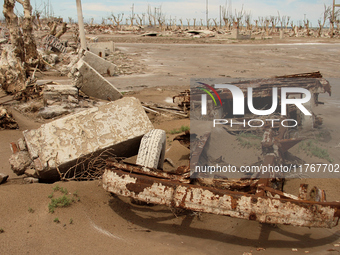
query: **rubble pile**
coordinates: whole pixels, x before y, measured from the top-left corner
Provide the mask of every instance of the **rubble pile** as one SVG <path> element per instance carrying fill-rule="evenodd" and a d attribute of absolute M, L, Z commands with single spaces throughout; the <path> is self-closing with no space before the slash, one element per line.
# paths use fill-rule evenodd
<path fill-rule="evenodd" d="M 219 38 L 240 39 L 240 40 L 253 38 L 264 39 L 271 39 L 274 37 L 303 37 L 326 38 L 340 38 L 340 33 L 339 28 L 336 26 L 333 31 L 329 28 L 307 28 L 298 26 L 288 27 L 269 27 L 251 26 L 247 27 L 241 26 L 237 27 L 229 26 L 218 26 L 216 25 L 208 27 L 202 25 L 188 26 L 179 25 L 155 26 L 139 26 L 123 25 L 117 26 L 104 24 L 100 25 L 93 25 L 87 24 L 85 28 L 87 34 L 97 35 L 102 34 L 127 34 L 127 33 L 139 35 L 145 37 L 145 36 L 160 37 L 181 37 L 204 38 L 214 37 Z"/>

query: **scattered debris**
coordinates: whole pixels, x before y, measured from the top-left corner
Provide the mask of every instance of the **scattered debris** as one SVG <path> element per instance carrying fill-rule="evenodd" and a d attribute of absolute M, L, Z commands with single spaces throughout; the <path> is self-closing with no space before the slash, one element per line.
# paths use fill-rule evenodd
<path fill-rule="evenodd" d="M 185 91 L 180 93 L 180 94 L 173 97 L 173 102 L 183 109 L 184 112 L 186 112 L 190 110 L 190 90 L 185 90 Z"/>
<path fill-rule="evenodd" d="M 27 183 L 39 183 L 39 179 L 38 178 L 28 177 L 23 179 L 25 180 L 24 181 Z"/>
<path fill-rule="evenodd" d="M 2 184 L 6 182 L 9 176 L 4 174 L 0 173 L 0 184 Z"/>
<path fill-rule="evenodd" d="M 58 38 L 52 35 L 47 35 L 44 39 L 45 49 L 48 51 L 52 51 L 56 52 L 65 53 L 67 52 L 66 48 Z"/>
<path fill-rule="evenodd" d="M 17 123 L 14 119 L 11 114 L 7 112 L 7 111 L 4 107 L 0 105 L 0 130 L 7 129 L 18 129 L 19 127 Z"/>

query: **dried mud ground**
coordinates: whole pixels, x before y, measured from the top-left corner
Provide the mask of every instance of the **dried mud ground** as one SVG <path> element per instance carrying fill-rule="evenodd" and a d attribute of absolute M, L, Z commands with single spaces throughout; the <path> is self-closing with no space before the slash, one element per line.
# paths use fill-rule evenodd
<path fill-rule="evenodd" d="M 246 252 L 254 254 L 303 254 L 307 251 L 311 254 L 339 254 L 340 248 L 336 244 L 340 243 L 340 226 L 330 229 L 314 229 L 281 225 L 275 226 L 263 224 L 256 222 L 209 214 L 174 214 L 169 208 L 162 206 L 141 206 L 130 203 L 128 199 L 111 195 L 103 189 L 100 181 L 82 182 L 62 182 L 51 184 L 23 184 L 22 177 L 18 177 L 11 172 L 8 160 L 11 153 L 9 143 L 21 137 L 21 132 L 26 129 L 38 128 L 41 124 L 11 109 L 21 129 L 0 131 L 0 172 L 11 175 L 9 181 L 0 186 L 0 242 L 0 254 L 202 254 L 242 254 Z M 339 156 L 340 133 L 338 133 L 340 88 L 339 75 L 340 49 L 338 40 L 317 42 L 301 38 L 297 40 L 272 41 L 268 43 L 196 44 L 153 43 L 152 38 L 146 43 L 117 43 L 115 47 L 128 55 L 140 64 L 145 66 L 145 73 L 108 78 L 121 91 L 131 90 L 127 96 L 134 96 L 145 102 L 164 102 L 189 86 L 190 77 L 201 77 L 267 78 L 272 76 L 303 72 L 320 71 L 332 84 L 332 97 L 322 96 L 320 100 L 326 103 L 315 110 L 325 119 L 322 129 L 331 137 L 321 145 L 328 150 L 335 163 L 340 163 Z M 287 181 L 287 190 L 292 193 L 297 193 L 299 183 L 306 182 L 326 190 L 328 201 L 340 200 L 339 179 L 296 179 Z M 53 214 L 48 212 L 49 196 L 56 185 L 66 188 L 72 195 L 75 191 L 80 199 L 67 208 L 57 208 Z M 190 123 L 187 119 L 173 119 L 166 117 L 157 117 L 150 115 L 155 127 L 169 131 Z M 177 143 L 170 142 L 174 135 L 168 134 L 168 148 L 172 148 L 172 157 L 181 157 L 185 150 L 176 149 Z M 238 148 L 237 158 L 241 161 L 250 157 L 255 151 Z M 308 162 L 319 162 L 317 158 L 308 157 L 292 147 L 292 153 L 301 156 Z M 47 76 L 40 79 L 66 83 L 70 81 L 60 77 Z M 234 148 L 224 154 L 232 155 Z M 59 223 L 53 222 L 58 217 Z"/>

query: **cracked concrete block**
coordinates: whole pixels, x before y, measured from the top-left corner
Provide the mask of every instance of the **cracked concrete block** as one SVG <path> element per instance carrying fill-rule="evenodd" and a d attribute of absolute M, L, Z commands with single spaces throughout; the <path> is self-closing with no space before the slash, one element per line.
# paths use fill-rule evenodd
<path fill-rule="evenodd" d="M 84 61 L 90 65 L 92 67 L 99 73 L 102 75 L 107 75 L 111 76 L 115 74 L 116 72 L 117 66 L 112 63 L 108 61 L 89 51 L 86 51 L 82 59 Z"/>
<path fill-rule="evenodd" d="M 154 128 L 138 99 L 131 97 L 127 97 L 107 104 L 85 110 L 59 119 L 43 125 L 38 129 L 23 132 L 24 136 L 30 156 L 33 161 L 38 174 L 41 179 L 58 179 L 59 175 L 56 169 L 57 167 L 61 173 L 65 173 L 70 167 L 74 166 L 79 158 L 83 156 L 87 157 L 99 155 L 102 151 L 113 148 L 115 155 L 129 157 L 137 154 L 141 138 L 145 134 Z"/>
<path fill-rule="evenodd" d="M 100 99 L 112 101 L 122 98 L 122 94 L 107 80 L 102 76 L 92 67 L 87 63 L 81 59 L 78 62 L 71 71 L 71 75 L 73 78 L 73 84 L 79 89 L 87 95 Z"/>
<path fill-rule="evenodd" d="M 27 151 L 27 147 L 25 142 L 23 138 L 22 138 L 18 139 L 18 140 L 17 144 L 20 151 Z"/>
<path fill-rule="evenodd" d="M 47 100 L 57 100 L 61 101 L 63 99 L 67 99 L 69 95 L 74 97 L 77 98 L 78 96 L 78 90 L 75 86 L 71 85 L 55 85 L 47 84 L 49 85 L 45 85 L 43 92 L 43 98 Z"/>
<path fill-rule="evenodd" d="M 26 151 L 20 151 L 12 155 L 11 156 L 9 160 L 10 165 L 12 170 L 15 174 L 20 175 L 24 174 L 26 169 L 31 165 L 32 161 L 28 152 Z"/>

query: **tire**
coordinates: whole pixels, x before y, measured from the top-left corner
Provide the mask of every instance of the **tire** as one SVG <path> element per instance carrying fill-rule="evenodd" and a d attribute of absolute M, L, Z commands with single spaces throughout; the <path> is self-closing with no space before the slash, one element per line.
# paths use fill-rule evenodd
<path fill-rule="evenodd" d="M 163 169 L 164 158 L 165 154 L 166 140 L 166 134 L 164 130 L 158 129 L 154 129 L 144 135 L 141 141 L 136 162 L 137 165 L 139 165 L 150 168 Z"/>

